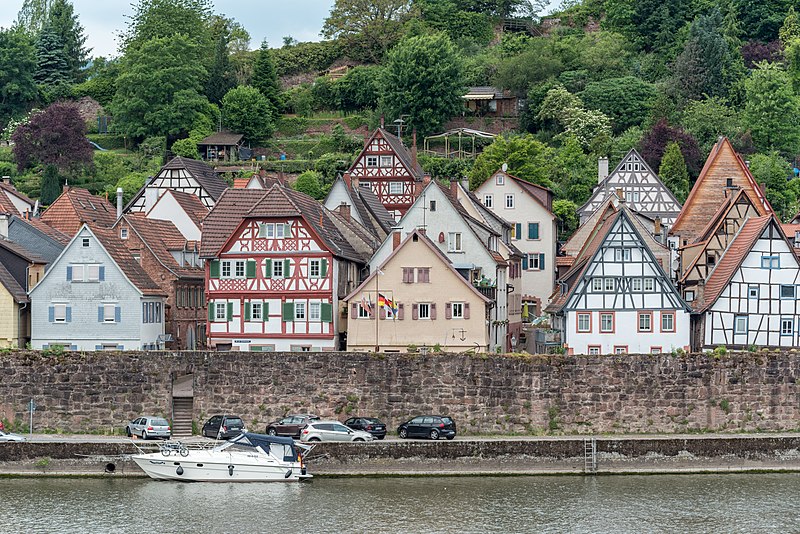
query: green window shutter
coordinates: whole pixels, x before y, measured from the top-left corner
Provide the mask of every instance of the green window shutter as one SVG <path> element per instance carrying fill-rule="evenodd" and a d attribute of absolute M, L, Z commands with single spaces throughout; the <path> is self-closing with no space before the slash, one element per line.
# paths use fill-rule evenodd
<path fill-rule="evenodd" d="M 251 279 L 255 278 L 256 276 L 256 262 L 253 260 L 247 260 L 246 265 L 246 278 Z"/>
<path fill-rule="evenodd" d="M 321 278 L 325 278 L 327 275 L 328 264 L 327 259 L 324 258 L 321 260 L 320 275 Z"/>
<path fill-rule="evenodd" d="M 250 321 L 251 319 L 251 304 L 250 302 L 246 302 L 244 306 L 244 320 L 246 321 Z"/>
<path fill-rule="evenodd" d="M 284 262 L 284 270 L 283 277 L 287 279 L 291 277 L 290 266 L 291 262 L 289 259 L 285 259 Z"/>
<path fill-rule="evenodd" d="M 209 265 L 210 278 L 219 278 L 220 276 L 220 261 L 218 260 L 212 260 Z"/>
<path fill-rule="evenodd" d="M 328 323 L 332 322 L 332 305 L 329 303 L 321 303 L 321 321 Z"/>
<path fill-rule="evenodd" d="M 272 277 L 272 260 L 270 259 L 266 259 L 265 262 L 265 278 L 269 279 L 270 278 Z"/>
<path fill-rule="evenodd" d="M 233 315 L 233 303 L 228 302 L 230 303 L 227 303 L 227 320 L 229 323 L 232 319 Z"/>
<path fill-rule="evenodd" d="M 265 301 L 262 306 L 262 321 L 268 321 L 269 319 L 269 303 Z"/>
<path fill-rule="evenodd" d="M 283 320 L 287 322 L 292 322 L 294 319 L 295 310 L 294 309 L 294 302 L 283 302 Z"/>
<path fill-rule="evenodd" d="M 539 262 L 539 266 L 540 270 L 545 270 L 545 255 L 544 253 L 540 253 L 539 255 L 540 257 Z"/>
<path fill-rule="evenodd" d="M 211 301 L 208 305 L 208 318 L 210 322 L 213 322 L 215 318 L 215 304 Z"/>
<path fill-rule="evenodd" d="M 539 239 L 539 224 L 537 223 L 528 223 L 528 239 L 533 239 L 531 240 Z"/>

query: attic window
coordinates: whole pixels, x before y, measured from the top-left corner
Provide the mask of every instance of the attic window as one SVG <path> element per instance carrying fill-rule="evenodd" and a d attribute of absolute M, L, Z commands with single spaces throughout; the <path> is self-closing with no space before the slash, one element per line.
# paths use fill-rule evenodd
<path fill-rule="evenodd" d="M 498 174 L 496 177 L 496 185 L 504 185 L 505 176 L 502 174 Z"/>
<path fill-rule="evenodd" d="M 128 237 L 128 229 L 124 227 L 120 228 L 120 238 L 123 239 L 127 239 Z"/>
<path fill-rule="evenodd" d="M 431 212 L 435 212 L 436 210 L 436 202 L 435 200 L 431 200 L 430 203 L 430 210 Z"/>
<path fill-rule="evenodd" d="M 141 263 L 141 255 L 138 253 L 132 253 L 132 256 L 134 260 L 138 263 Z"/>
<path fill-rule="evenodd" d="M 366 166 L 369 167 L 377 167 L 378 165 L 378 157 L 376 156 L 367 156 L 366 159 Z"/>
<path fill-rule="evenodd" d="M 415 233 L 412 237 L 412 240 L 415 242 L 417 242 L 419 239 L 418 235 L 416 234 Z"/>
<path fill-rule="evenodd" d="M 88 238 L 82 238 L 82 246 L 85 247 L 89 247 L 90 245 L 90 239 Z"/>

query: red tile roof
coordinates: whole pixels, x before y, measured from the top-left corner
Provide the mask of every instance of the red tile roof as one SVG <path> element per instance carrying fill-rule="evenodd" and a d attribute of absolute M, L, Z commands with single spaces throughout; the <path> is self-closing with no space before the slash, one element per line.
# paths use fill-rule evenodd
<path fill-rule="evenodd" d="M 167 269 L 177 276 L 187 278 L 204 278 L 204 268 L 180 266 L 172 254 L 170 250 L 193 250 L 195 245 L 188 242 L 172 222 L 164 220 L 150 219 L 141 213 L 130 213 L 123 216 L 114 228 L 117 229 L 122 225 L 126 224 L 135 232 L 161 264 Z"/>
<path fill-rule="evenodd" d="M 34 202 L 24 194 L 16 190 L 14 186 L 9 183 L 1 182 L 0 180 L 0 213 L 7 213 L 22 216 L 25 214 L 20 212 L 10 197 L 14 196 L 21 200 L 33 208 Z"/>
<path fill-rule="evenodd" d="M 197 196 L 185 192 L 172 190 L 170 192 L 177 202 L 191 219 L 193 223 L 199 227 L 204 217 L 208 214 L 209 210 Z"/>
<path fill-rule="evenodd" d="M 164 296 L 164 292 L 150 277 L 145 271 L 143 267 L 135 260 L 127 248 L 114 230 L 90 225 L 90 229 L 128 279 L 145 295 L 156 296 Z"/>
<path fill-rule="evenodd" d="M 61 194 L 41 216 L 40 220 L 67 235 L 74 236 L 85 222 L 94 227 L 101 227 L 110 228 L 116 222 L 116 209 L 103 197 L 92 195 L 88 190 L 81 188 L 70 188 Z"/>
<path fill-rule="evenodd" d="M 698 312 L 703 312 L 712 306 L 729 282 L 766 227 L 771 221 L 777 225 L 772 215 L 767 215 L 759 217 L 752 217 L 746 221 L 735 238 L 730 244 L 707 279 L 703 293 L 703 297 L 692 302 L 692 307 Z"/>

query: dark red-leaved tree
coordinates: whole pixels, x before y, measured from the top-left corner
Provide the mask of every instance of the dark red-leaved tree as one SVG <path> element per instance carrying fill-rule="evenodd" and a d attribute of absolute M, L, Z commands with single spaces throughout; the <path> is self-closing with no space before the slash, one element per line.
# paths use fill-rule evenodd
<path fill-rule="evenodd" d="M 59 102 L 51 105 L 42 111 L 34 114 L 27 123 L 19 126 L 12 136 L 14 158 L 20 170 L 28 168 L 38 164 L 55 166 L 63 175 L 92 164 L 93 158 L 93 150 L 86 137 L 86 125 L 76 106 L 65 102 Z"/>
<path fill-rule="evenodd" d="M 740 49 L 745 66 L 750 69 L 754 68 L 756 64 L 762 61 L 773 62 L 779 61 L 783 59 L 783 48 L 780 40 L 776 40 L 767 43 L 756 41 L 748 41 L 743 44 Z"/>
<path fill-rule="evenodd" d="M 641 142 L 641 155 L 645 159 L 652 169 L 656 170 L 660 168 L 663 155 L 669 142 L 674 141 L 678 143 L 689 173 L 692 178 L 696 178 L 702 167 L 703 159 L 697 141 L 688 133 L 679 128 L 671 127 L 665 119 L 661 119 L 645 134 Z"/>

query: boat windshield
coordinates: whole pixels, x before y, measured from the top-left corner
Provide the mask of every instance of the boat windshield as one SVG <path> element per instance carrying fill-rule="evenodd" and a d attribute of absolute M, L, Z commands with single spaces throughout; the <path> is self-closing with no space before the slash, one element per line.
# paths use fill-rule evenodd
<path fill-rule="evenodd" d="M 235 445 L 251 447 L 260 447 L 263 451 L 287 462 L 293 462 L 297 461 L 297 454 L 294 443 L 293 438 L 272 436 L 261 434 L 247 433 L 243 433 L 231 440 L 231 444 Z"/>

